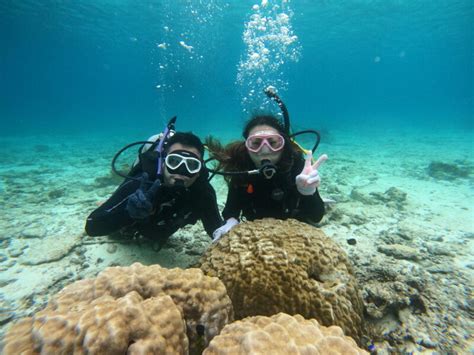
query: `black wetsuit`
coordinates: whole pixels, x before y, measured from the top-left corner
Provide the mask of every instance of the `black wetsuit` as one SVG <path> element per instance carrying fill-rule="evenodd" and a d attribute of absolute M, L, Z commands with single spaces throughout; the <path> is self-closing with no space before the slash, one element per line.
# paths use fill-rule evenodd
<path fill-rule="evenodd" d="M 151 238 L 162 243 L 180 228 L 188 224 L 194 224 L 201 218 L 204 227 L 209 236 L 223 224 L 218 210 L 215 191 L 207 180 L 207 174 L 202 174 L 188 190 L 183 187 L 179 188 L 160 186 L 153 203 L 154 211 L 152 215 L 142 220 L 135 220 L 130 217 L 126 209 L 128 197 L 135 192 L 140 185 L 140 181 L 126 180 L 103 205 L 91 213 L 87 220 L 85 228 L 88 235 L 92 236 L 107 235 L 126 227 L 131 227 L 147 238 Z"/>
<path fill-rule="evenodd" d="M 222 214 L 226 220 L 232 217 L 238 219 L 241 215 L 247 220 L 259 219 L 269 217 L 280 219 L 294 218 L 303 222 L 314 224 L 320 221 L 324 214 L 324 204 L 317 190 L 314 195 L 308 196 L 301 195 L 298 191 L 295 182 L 295 177 L 303 171 L 304 163 L 304 158 L 297 158 L 289 172 L 276 174 L 272 179 L 266 179 L 260 175 L 251 175 L 244 181 L 238 178 L 232 179 L 230 183 L 225 207 Z"/>

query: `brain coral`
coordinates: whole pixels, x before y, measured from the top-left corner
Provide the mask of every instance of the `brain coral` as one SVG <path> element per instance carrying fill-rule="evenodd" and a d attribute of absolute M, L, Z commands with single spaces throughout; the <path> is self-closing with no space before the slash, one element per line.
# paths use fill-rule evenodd
<path fill-rule="evenodd" d="M 346 334 L 360 342 L 363 331 L 363 302 L 350 264 L 345 252 L 319 229 L 295 220 L 262 219 L 251 222 L 242 223 L 234 228 L 216 244 L 211 247 L 201 258 L 200 267 L 207 275 L 216 276 L 224 282 L 234 307 L 236 319 L 257 315 L 271 315 L 281 312 L 292 314 L 300 314 L 307 319 L 314 318 L 325 326 L 336 325 L 340 326 Z"/>
<path fill-rule="evenodd" d="M 225 324 L 233 320 L 233 311 L 231 302 L 222 283 L 216 278 L 205 276 L 200 269 L 170 269 L 162 268 L 158 265 L 145 266 L 139 263 L 135 263 L 129 267 L 113 267 L 103 270 L 96 278 L 78 281 L 66 287 L 51 299 L 42 314 L 64 314 L 65 321 L 74 323 L 74 320 L 69 320 L 69 314 L 74 313 L 79 305 L 90 303 L 107 295 L 110 299 L 118 299 L 134 292 L 146 300 L 156 297 L 168 295 L 180 310 L 186 322 L 186 331 L 191 352 L 199 351 L 196 347 L 206 346 L 213 337 L 218 334 Z M 112 318 L 103 318 L 103 322 L 113 321 Z M 178 337 L 178 331 L 173 337 Z"/>
<path fill-rule="evenodd" d="M 271 317 L 261 316 L 249 317 L 225 326 L 220 335 L 213 339 L 202 355 L 229 354 L 236 355 L 243 354 L 270 354 L 274 355 L 301 354 L 342 354 L 346 355 L 355 354 L 367 354 L 369 353 L 359 348 L 352 338 L 345 336 L 341 328 L 336 326 L 326 327 L 322 326 L 314 319 L 306 320 L 299 315 L 293 317 L 284 313 L 280 313 Z"/>
<path fill-rule="evenodd" d="M 188 350 L 188 343 L 185 324 L 181 312 L 169 296 L 153 297 L 145 300 L 137 293 L 133 291 L 120 298 L 116 299 L 110 296 L 103 296 L 91 301 L 78 301 L 73 307 L 54 310 L 46 309 L 37 313 L 31 318 L 26 318 L 15 324 L 5 337 L 5 354 L 18 354 L 22 353 L 31 354 L 111 354 L 128 353 L 133 354 L 156 353 L 169 353 L 186 354 Z"/>

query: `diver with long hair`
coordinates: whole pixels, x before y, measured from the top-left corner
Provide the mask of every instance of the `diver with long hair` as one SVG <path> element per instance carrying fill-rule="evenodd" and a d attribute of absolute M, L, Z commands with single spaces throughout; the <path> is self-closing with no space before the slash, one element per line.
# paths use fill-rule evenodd
<path fill-rule="evenodd" d="M 316 162 L 312 163 L 312 151 L 303 151 L 301 147 L 291 139 L 288 114 L 284 105 L 274 92 L 270 92 L 280 100 L 285 119 L 284 125 L 274 115 L 256 115 L 248 121 L 243 131 L 244 141 L 232 142 L 224 147 L 216 139 L 209 137 L 206 142 L 210 156 L 218 162 L 218 169 L 214 172 L 224 175 L 228 185 L 228 191 L 226 203 L 222 215 L 226 223 L 214 232 L 213 241 L 217 240 L 239 222 L 242 218 L 249 220 L 271 217 L 281 219 L 294 218 L 301 221 L 313 224 L 319 222 L 324 214 L 324 203 L 317 190 L 321 180 L 318 170 L 322 163 L 328 158 L 323 154 Z"/>

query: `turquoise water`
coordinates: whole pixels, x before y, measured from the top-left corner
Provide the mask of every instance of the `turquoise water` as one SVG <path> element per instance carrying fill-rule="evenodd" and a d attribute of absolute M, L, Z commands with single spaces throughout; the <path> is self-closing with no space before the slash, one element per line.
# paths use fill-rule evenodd
<path fill-rule="evenodd" d="M 29 1 L 0 0 L 0 210 L 0 353 L 3 335 L 13 323 L 42 309 L 51 296 L 75 280 L 94 277 L 108 266 L 128 266 L 134 262 L 184 268 L 195 264 L 211 244 L 200 223 L 180 229 L 159 252 L 148 242 L 110 236 L 92 238 L 84 235 L 85 218 L 114 191 L 120 180 L 111 174 L 110 162 L 115 152 L 129 142 L 142 140 L 162 130 L 169 118 L 178 115 L 177 130 L 192 130 L 203 138 L 210 133 L 225 141 L 240 137 L 243 122 L 256 112 L 280 114 L 276 103 L 268 101 L 262 90 L 273 85 L 289 109 L 293 129 L 319 129 L 323 137 L 317 154 L 328 153 L 329 159 L 320 169 L 320 195 L 327 200 L 327 213 L 318 227 L 347 253 L 354 267 L 367 312 L 366 321 L 377 330 L 376 347 L 381 353 L 435 351 L 442 353 L 473 353 L 474 345 L 473 301 L 474 279 L 474 167 L 473 2 L 469 0 L 383 0 L 207 1 L 59 0 Z M 221 177 L 212 179 L 221 212 L 225 205 L 227 186 Z M 311 136 L 300 136 L 297 141 L 308 148 L 314 143 Z M 132 163 L 136 152 L 132 148 L 120 163 Z"/>
<path fill-rule="evenodd" d="M 95 132 L 105 136 L 112 130 L 136 130 L 141 133 L 161 130 L 168 117 L 179 115 L 178 128 L 197 130 L 202 134 L 211 133 L 221 119 L 225 119 L 230 130 L 240 130 L 241 124 L 253 110 L 263 105 L 265 110 L 276 110 L 272 105 L 264 105 L 263 86 L 274 85 L 290 109 L 294 126 L 322 128 L 374 125 L 396 127 L 409 126 L 472 129 L 473 109 L 473 32 L 471 23 L 474 13 L 470 0 L 410 1 L 367 1 L 273 1 L 256 11 L 251 8 L 257 1 L 63 1 L 1 0 L 0 5 L 0 41 L 2 45 L 0 80 L 0 135 L 45 132 Z M 265 41 L 271 63 L 252 73 L 244 73 L 245 82 L 238 82 L 239 63 L 245 62 L 249 45 L 242 39 L 245 28 L 254 13 L 274 19 L 281 13 L 289 14 L 290 35 L 298 36 L 292 44 L 284 44 L 276 37 Z M 246 103 L 241 100 L 253 89 L 254 97 Z M 276 68 L 271 67 L 278 55 L 283 63 Z M 192 52 L 180 45 L 180 40 L 193 47 Z M 166 50 L 157 46 L 166 43 Z"/>

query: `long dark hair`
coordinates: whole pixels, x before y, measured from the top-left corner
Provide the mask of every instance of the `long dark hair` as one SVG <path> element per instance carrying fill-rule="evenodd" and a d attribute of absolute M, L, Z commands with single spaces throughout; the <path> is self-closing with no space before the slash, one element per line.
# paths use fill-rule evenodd
<path fill-rule="evenodd" d="M 218 168 L 226 172 L 237 171 L 246 171 L 255 169 L 255 166 L 249 155 L 244 141 L 235 141 L 228 144 L 224 147 L 220 142 L 211 136 L 206 139 L 206 144 L 208 148 L 210 157 L 218 161 Z M 267 125 L 277 130 L 285 139 L 285 145 L 280 159 L 277 165 L 281 172 L 287 172 L 291 169 L 295 157 L 302 154 L 298 148 L 290 139 L 286 133 L 282 123 L 275 117 L 271 115 L 258 115 L 251 118 L 246 124 L 242 134 L 246 140 L 250 131 L 255 127 L 261 125 Z M 225 176 L 226 182 L 244 180 L 244 177 L 234 176 L 235 177 Z"/>

